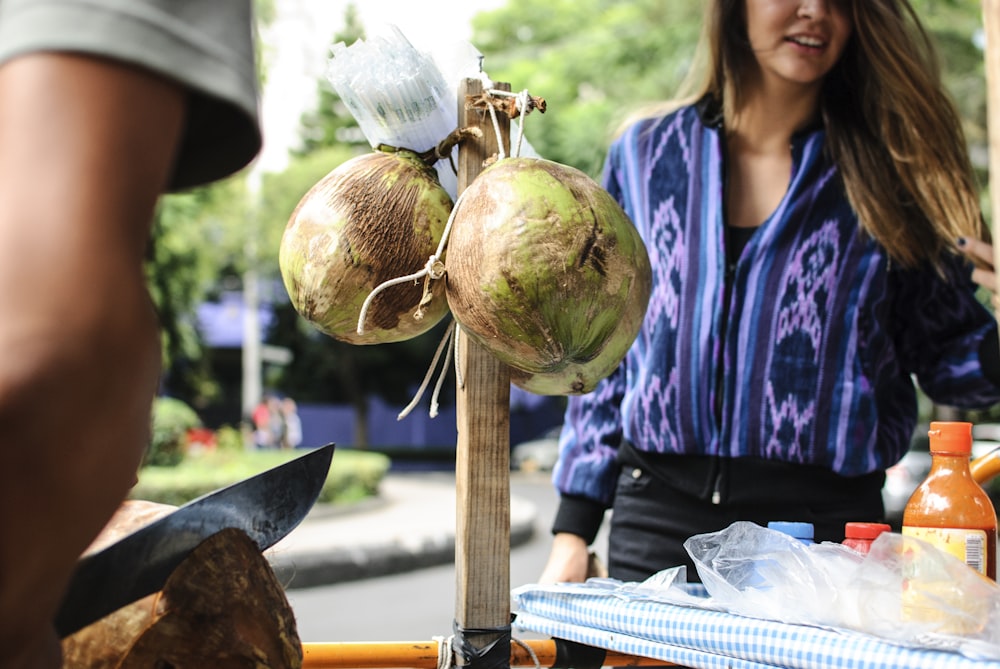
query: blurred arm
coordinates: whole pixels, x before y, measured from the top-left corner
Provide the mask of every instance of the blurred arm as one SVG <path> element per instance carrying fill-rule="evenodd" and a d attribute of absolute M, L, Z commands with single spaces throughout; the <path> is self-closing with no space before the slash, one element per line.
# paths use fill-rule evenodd
<path fill-rule="evenodd" d="M 142 263 L 155 203 L 167 182 L 184 119 L 185 99 L 181 87 L 143 71 L 110 61 L 64 54 L 38 53 L 13 59 L 0 67 L 0 444 L 0 665 L 7 667 L 51 666 L 55 640 L 50 623 L 76 558 L 103 527 L 132 484 L 149 432 L 150 404 L 159 376 L 159 336 L 155 316 L 145 286 Z"/>

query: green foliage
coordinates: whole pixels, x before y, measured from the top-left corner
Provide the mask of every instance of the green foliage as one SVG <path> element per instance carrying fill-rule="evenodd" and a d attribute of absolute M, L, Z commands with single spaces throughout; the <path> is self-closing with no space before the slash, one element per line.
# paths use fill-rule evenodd
<path fill-rule="evenodd" d="M 327 79 L 322 76 L 317 85 L 317 104 L 315 108 L 304 113 L 300 121 L 301 137 L 301 148 L 293 152 L 298 155 L 306 155 L 318 150 L 335 146 L 352 147 L 358 150 L 366 150 L 370 148 L 356 122 Z M 355 5 L 350 2 L 345 12 L 344 27 L 333 36 L 331 43 L 342 43 L 349 45 L 364 37 L 364 29 L 360 22 Z"/>
<path fill-rule="evenodd" d="M 151 466 L 140 470 L 138 483 L 128 497 L 179 506 L 195 498 L 258 474 L 302 455 L 302 451 L 240 451 L 219 448 L 186 458 L 180 465 L 172 467 Z M 345 450 L 336 450 L 329 473 L 318 501 L 322 503 L 345 503 L 377 494 L 379 485 L 390 467 L 390 459 L 383 454 Z"/>
<path fill-rule="evenodd" d="M 215 434 L 216 438 L 216 450 L 223 452 L 241 452 L 245 447 L 245 439 L 243 433 L 238 429 L 228 425 L 224 425 L 217 430 Z"/>
<path fill-rule="evenodd" d="M 150 466 L 173 468 L 177 466 L 184 460 L 187 444 L 187 431 L 200 426 L 201 422 L 194 410 L 182 401 L 168 397 L 159 397 L 154 400 L 152 408 L 152 437 L 143 465 Z"/>
<path fill-rule="evenodd" d="M 528 89 L 532 94 L 546 98 L 548 109 L 544 116 L 530 117 L 525 127 L 528 139 L 541 155 L 598 176 L 614 129 L 633 111 L 647 102 L 671 97 L 687 73 L 701 26 L 702 3 L 698 0 L 642 0 L 625 4 L 611 0 L 563 0 L 545 3 L 511 0 L 504 7 L 477 15 L 473 21 L 474 30 L 473 43 L 484 53 L 484 68 L 493 80 L 509 82 L 514 90 Z"/>

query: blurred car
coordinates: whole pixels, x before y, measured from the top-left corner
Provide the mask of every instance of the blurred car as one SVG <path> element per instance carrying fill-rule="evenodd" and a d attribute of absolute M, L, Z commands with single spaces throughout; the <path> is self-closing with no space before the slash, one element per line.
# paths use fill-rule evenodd
<path fill-rule="evenodd" d="M 554 467 L 558 458 L 559 448 L 559 437 L 562 427 L 556 426 L 546 431 L 537 438 L 519 443 L 512 448 L 510 459 L 511 468 L 520 471 L 528 472 L 545 471 L 551 471 Z"/>
<path fill-rule="evenodd" d="M 901 526 L 903 512 L 908 501 L 913 492 L 924 480 L 930 471 L 931 459 L 929 449 L 928 424 L 917 426 L 908 451 L 900 461 L 886 471 L 886 479 L 882 492 L 887 521 L 897 532 Z M 979 458 L 1000 446 L 1000 424 L 983 423 L 973 425 L 973 435 L 972 458 Z M 983 486 L 993 502 L 995 508 L 1000 509 L 1000 477 L 991 481 L 986 482 Z"/>

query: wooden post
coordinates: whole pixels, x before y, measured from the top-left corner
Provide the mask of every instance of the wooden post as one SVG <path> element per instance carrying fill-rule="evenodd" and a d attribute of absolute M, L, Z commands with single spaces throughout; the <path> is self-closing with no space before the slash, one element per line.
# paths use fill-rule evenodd
<path fill-rule="evenodd" d="M 1000 272 L 1000 0 L 982 0 L 985 41 L 985 64 L 987 87 L 987 120 L 989 143 L 989 184 L 992 224 L 992 237 L 994 245 L 994 267 Z"/>
<path fill-rule="evenodd" d="M 456 525 L 456 630 L 482 630 L 464 635 L 465 641 L 475 649 L 484 649 L 505 635 L 500 629 L 510 626 L 510 476 L 509 469 L 510 415 L 509 411 L 510 379 L 509 369 L 485 349 L 466 336 L 460 336 L 457 363 L 465 385 L 457 388 Z M 475 127 L 482 129 L 482 139 L 459 144 L 458 175 L 458 193 L 462 192 L 483 169 L 485 160 L 498 154 L 497 135 L 489 112 L 473 110 L 466 105 L 467 96 L 482 93 L 482 82 L 468 78 L 460 88 L 458 96 L 458 124 L 460 128 Z M 509 144 L 509 118 L 499 110 L 497 114 L 506 155 Z M 466 664 L 460 648 L 456 648 L 456 664 Z M 493 84 L 497 90 L 510 90 L 509 85 Z"/>

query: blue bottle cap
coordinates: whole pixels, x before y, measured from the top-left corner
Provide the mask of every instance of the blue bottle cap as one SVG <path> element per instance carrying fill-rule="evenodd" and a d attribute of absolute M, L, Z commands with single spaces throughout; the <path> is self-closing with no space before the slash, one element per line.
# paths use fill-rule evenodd
<path fill-rule="evenodd" d="M 814 528 L 813 524 L 805 522 L 779 521 L 771 521 L 767 525 L 768 529 L 776 530 L 789 535 L 797 539 L 811 541 L 814 539 Z"/>

